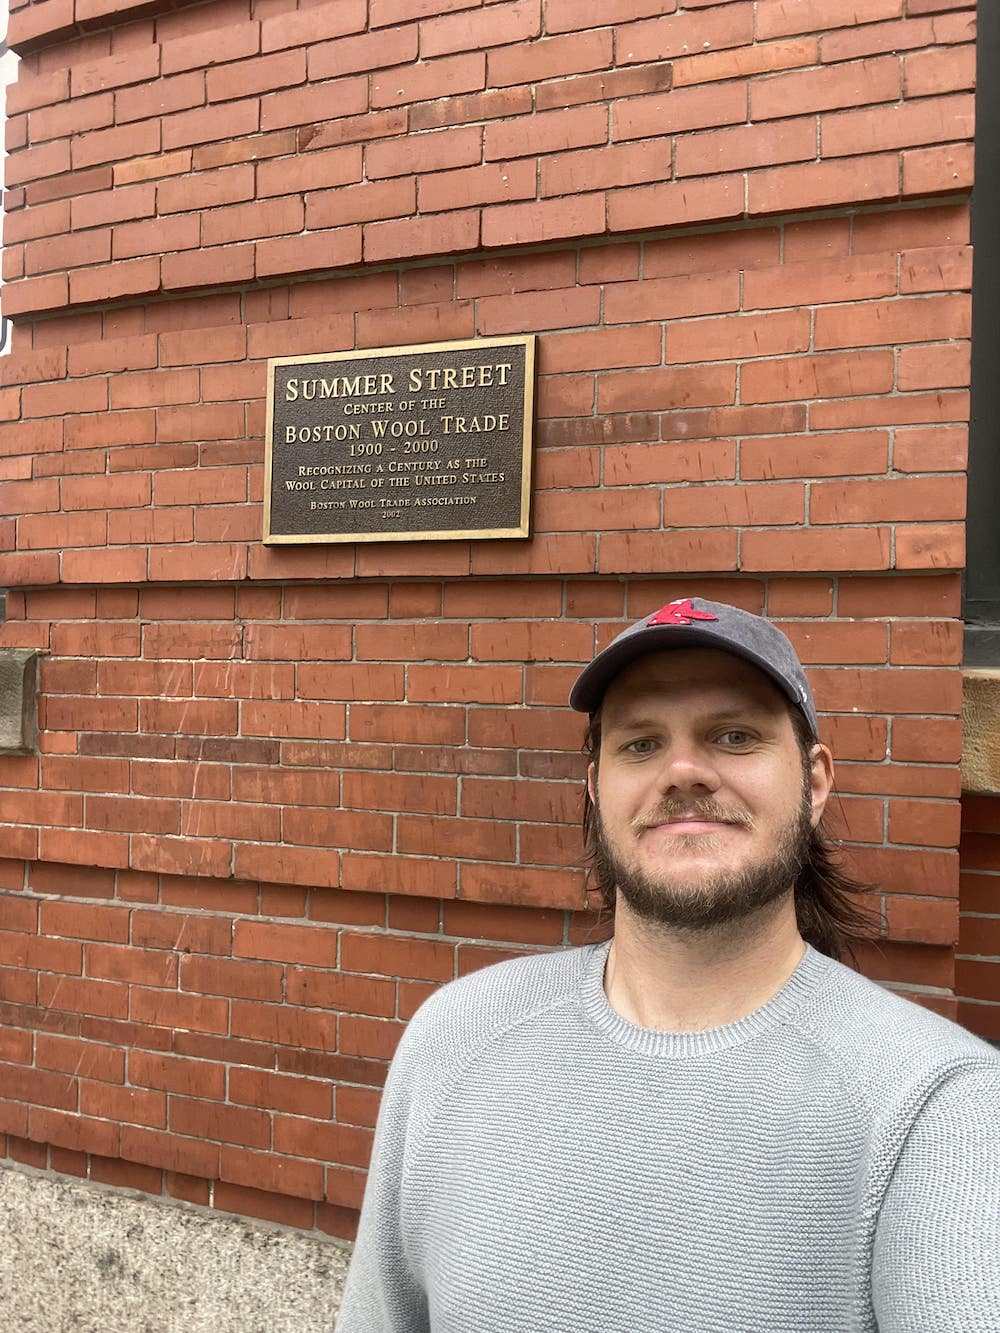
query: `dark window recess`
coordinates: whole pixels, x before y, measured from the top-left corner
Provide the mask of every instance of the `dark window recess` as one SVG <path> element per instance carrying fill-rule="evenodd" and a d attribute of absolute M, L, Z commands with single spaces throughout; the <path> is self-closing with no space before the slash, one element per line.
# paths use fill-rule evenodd
<path fill-rule="evenodd" d="M 1000 243 L 1000 99 L 997 95 L 997 81 L 1000 77 L 1000 5 L 994 3 L 979 7 L 975 154 L 976 174 L 972 200 L 972 234 L 974 245 L 972 320 L 972 397 L 970 431 L 967 537 L 967 566 L 964 585 L 965 666 L 1000 666 Z"/>

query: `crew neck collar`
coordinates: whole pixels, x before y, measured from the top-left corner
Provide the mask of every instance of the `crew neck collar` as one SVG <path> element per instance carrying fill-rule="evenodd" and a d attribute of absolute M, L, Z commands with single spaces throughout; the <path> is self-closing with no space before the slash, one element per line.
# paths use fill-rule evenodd
<path fill-rule="evenodd" d="M 772 1030 L 798 1010 L 827 972 L 832 960 L 808 944 L 795 970 L 770 1000 L 747 1015 L 731 1023 L 700 1031 L 686 1032 L 661 1031 L 637 1025 L 624 1018 L 612 1007 L 604 988 L 604 972 L 612 940 L 584 947 L 581 957 L 580 990 L 583 1007 L 589 1019 L 604 1035 L 617 1044 L 644 1055 L 680 1058 L 707 1054 L 732 1048 L 755 1036 Z"/>

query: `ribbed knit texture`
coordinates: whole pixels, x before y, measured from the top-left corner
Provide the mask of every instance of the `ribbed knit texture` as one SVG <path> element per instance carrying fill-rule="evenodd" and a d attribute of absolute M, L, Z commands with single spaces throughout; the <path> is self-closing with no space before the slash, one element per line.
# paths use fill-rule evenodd
<path fill-rule="evenodd" d="M 499 963 L 447 985 L 426 1000 L 407 1028 L 388 1075 L 357 1240 L 337 1333 L 974 1333 L 1000 1333 L 1000 1056 L 987 1042 L 808 948 L 793 975 L 767 1004 L 737 1022 L 698 1033 L 665 1033 L 635 1026 L 613 1011 L 603 988 L 607 943 Z"/>

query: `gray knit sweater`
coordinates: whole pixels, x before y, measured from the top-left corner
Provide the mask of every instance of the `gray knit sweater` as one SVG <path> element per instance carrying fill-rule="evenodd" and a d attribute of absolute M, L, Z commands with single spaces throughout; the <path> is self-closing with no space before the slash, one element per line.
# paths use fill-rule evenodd
<path fill-rule="evenodd" d="M 960 1333 L 1000 1332 L 1000 1056 L 988 1043 L 808 948 L 792 977 L 766 1005 L 735 1023 L 696 1033 L 663 1033 L 633 1025 L 612 1010 L 602 985 L 608 943 L 499 963 L 445 986 L 425 1001 L 405 1032 L 387 1080 L 358 1235 L 337 1333 Z"/>

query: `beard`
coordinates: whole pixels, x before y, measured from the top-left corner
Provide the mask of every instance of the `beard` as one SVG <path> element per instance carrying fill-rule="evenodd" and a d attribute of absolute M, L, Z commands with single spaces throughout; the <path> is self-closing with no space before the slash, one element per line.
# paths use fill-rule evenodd
<path fill-rule="evenodd" d="M 608 837 L 597 801 L 594 805 L 594 868 L 598 881 L 607 896 L 615 886 L 636 916 L 654 925 L 679 930 L 709 932 L 746 919 L 791 891 L 809 858 L 812 835 L 811 804 L 808 789 L 805 785 L 799 807 L 781 830 L 773 853 L 735 871 L 726 869 L 710 872 L 684 884 L 625 865 Z M 747 828 L 752 827 L 748 816 L 739 812 L 726 812 L 710 802 L 699 802 L 697 811 L 708 819 L 725 819 Z M 666 803 L 650 815 L 632 824 L 635 832 L 675 813 Z M 705 835 L 678 835 L 682 846 L 706 846 Z M 684 802 L 684 810 L 692 810 L 692 802 Z"/>

